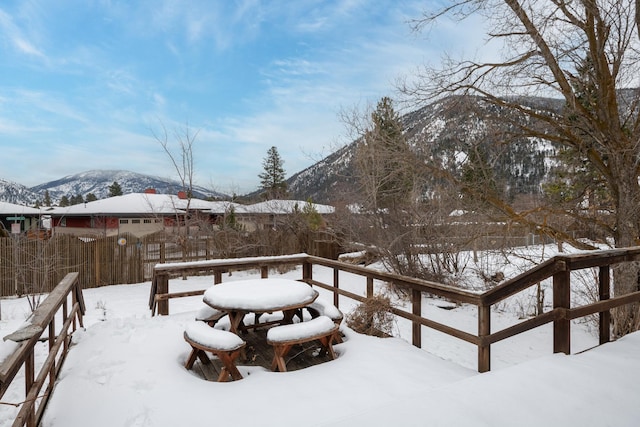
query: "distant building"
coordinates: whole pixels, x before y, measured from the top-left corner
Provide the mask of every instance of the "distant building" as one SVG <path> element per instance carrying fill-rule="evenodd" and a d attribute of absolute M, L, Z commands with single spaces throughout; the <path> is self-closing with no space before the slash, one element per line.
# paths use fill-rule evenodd
<path fill-rule="evenodd" d="M 26 232 L 30 230 L 36 231 L 44 227 L 42 222 L 43 214 L 42 210 L 6 202 L 0 202 L 0 230 L 2 230 L 2 234 L 17 234 Z"/>
<path fill-rule="evenodd" d="M 283 200 L 276 199 L 249 205 L 242 205 L 236 209 L 235 213 L 239 224 L 247 231 L 253 231 L 261 229 L 272 228 L 277 227 L 280 223 L 285 222 L 290 215 L 297 213 L 302 213 L 309 202 L 297 200 Z M 335 210 L 333 206 L 310 203 L 311 207 L 324 218 L 333 214 Z"/>
<path fill-rule="evenodd" d="M 184 222 L 188 211 L 190 217 L 202 216 L 205 221 L 212 221 L 212 208 L 216 202 L 209 202 L 198 199 L 188 199 L 184 194 L 176 195 L 157 194 L 149 191 L 145 193 L 135 193 L 103 199 L 67 207 L 54 208 L 50 211 L 53 233 L 89 236 L 111 236 L 127 233 L 140 237 L 145 235 L 172 228 Z"/>

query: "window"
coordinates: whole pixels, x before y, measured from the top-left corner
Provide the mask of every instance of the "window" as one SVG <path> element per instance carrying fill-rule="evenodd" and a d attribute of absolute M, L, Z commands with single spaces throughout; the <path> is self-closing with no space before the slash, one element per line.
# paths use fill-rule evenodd
<path fill-rule="evenodd" d="M 152 220 L 150 219 L 145 219 L 143 220 L 144 224 L 151 224 L 152 222 Z"/>
<path fill-rule="evenodd" d="M 131 222 L 133 224 L 140 224 L 140 220 L 138 219 L 132 219 Z"/>
<path fill-rule="evenodd" d="M 129 222 L 129 220 L 127 219 L 120 219 L 119 222 L 121 224 L 128 224 Z"/>

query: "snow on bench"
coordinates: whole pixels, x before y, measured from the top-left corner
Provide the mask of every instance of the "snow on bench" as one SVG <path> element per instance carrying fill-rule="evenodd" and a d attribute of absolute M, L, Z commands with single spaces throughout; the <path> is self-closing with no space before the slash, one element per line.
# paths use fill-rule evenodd
<path fill-rule="evenodd" d="M 227 314 L 226 312 L 216 309 L 205 304 L 196 314 L 195 320 L 200 321 L 207 323 L 212 328 L 217 322 L 219 320 Z"/>
<path fill-rule="evenodd" d="M 267 342 L 274 347 L 274 357 L 271 367 L 273 371 L 278 370 L 281 372 L 286 372 L 286 363 L 284 358 L 294 345 L 314 341 L 319 341 L 325 351 L 330 355 L 331 359 L 335 359 L 335 353 L 332 346 L 333 339 L 339 328 L 332 319 L 327 316 L 321 315 L 309 321 L 273 327 L 267 331 Z"/>
<path fill-rule="evenodd" d="M 201 321 L 196 321 L 187 325 L 184 332 L 184 339 L 192 346 L 192 351 L 185 364 L 186 369 L 192 368 L 196 358 L 199 358 L 203 364 L 211 364 L 210 358 L 206 355 L 207 351 L 213 353 L 222 362 L 223 367 L 218 378 L 218 382 L 223 382 L 228 380 L 230 375 L 233 380 L 243 379 L 235 364 L 235 360 L 240 354 L 246 344 L 240 337 L 233 333 L 226 331 L 213 328 L 206 323 Z"/>
<path fill-rule="evenodd" d="M 313 318 L 324 315 L 328 317 L 338 325 L 342 322 L 343 318 L 343 313 L 336 307 L 332 304 L 318 298 L 313 302 L 306 307 L 309 312 Z"/>

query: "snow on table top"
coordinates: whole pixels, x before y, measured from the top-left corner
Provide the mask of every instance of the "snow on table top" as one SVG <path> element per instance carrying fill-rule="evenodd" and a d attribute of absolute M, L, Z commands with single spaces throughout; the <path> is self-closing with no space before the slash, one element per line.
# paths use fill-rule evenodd
<path fill-rule="evenodd" d="M 226 331 L 212 328 L 206 323 L 198 321 L 194 321 L 185 327 L 185 333 L 189 339 L 203 346 L 228 351 L 234 350 L 242 346 L 244 342 L 240 337 L 233 333 Z"/>
<path fill-rule="evenodd" d="M 203 301 L 213 307 L 224 310 L 243 310 L 257 312 L 264 312 L 275 311 L 292 307 L 305 305 L 314 301 L 318 293 L 306 283 L 288 279 L 277 278 L 269 279 L 254 279 L 222 283 L 212 286 L 204 293 Z"/>
<path fill-rule="evenodd" d="M 221 317 L 225 313 L 220 310 L 216 309 L 205 304 L 198 310 L 195 316 L 196 320 L 206 320 L 212 318 L 216 318 Z"/>
<path fill-rule="evenodd" d="M 335 323 L 327 316 L 320 316 L 311 320 L 299 323 L 274 327 L 267 331 L 267 340 L 275 342 L 294 340 L 315 336 L 317 336 L 329 333 L 335 327 Z"/>

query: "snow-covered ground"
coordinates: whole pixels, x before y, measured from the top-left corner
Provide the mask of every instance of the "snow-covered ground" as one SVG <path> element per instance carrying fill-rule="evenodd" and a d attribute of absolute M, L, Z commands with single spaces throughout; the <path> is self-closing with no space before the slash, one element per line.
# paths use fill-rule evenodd
<path fill-rule="evenodd" d="M 640 426 L 640 332 L 578 355 L 598 342 L 588 323 L 575 323 L 572 328 L 572 355 L 552 354 L 552 332 L 550 324 L 492 346 L 492 373 L 476 373 L 476 347 L 423 327 L 423 350 L 408 344 L 411 329 L 408 322 L 397 321 L 395 334 L 401 337 L 383 339 L 360 335 L 342 326 L 347 339 L 336 346 L 337 360 L 287 373 L 271 372 L 259 367 L 238 366 L 245 379 L 230 383 L 207 382 L 183 367 L 190 350 L 181 334 L 202 304 L 202 296 L 170 301 L 171 316 L 152 318 L 147 307 L 150 283 L 122 285 L 85 290 L 85 330 L 74 334 L 74 345 L 68 356 L 42 422 L 45 427 L 115 426 L 250 425 L 411 425 L 502 426 L 525 425 Z M 476 333 L 478 316 L 474 307 L 454 306 L 443 300 L 424 298 L 423 309 L 431 319 Z M 30 313 L 25 299 L 1 300 L 0 337 L 17 329 Z M 492 312 L 492 331 L 514 323 L 528 310 L 528 296 L 508 300 Z M 171 290 L 203 289 L 214 281 L 210 276 L 171 281 Z M 0 404 L 0 427 L 10 425 L 17 408 Z M 358 281 L 341 277 L 341 286 L 362 294 L 364 286 Z M 331 284 L 333 270 L 314 270 L 314 278 Z M 260 273 L 237 272 L 223 281 L 247 279 Z M 271 277 L 301 278 L 300 269 L 280 275 L 272 271 Z M 9 390 L 2 401 L 13 402 L 20 398 L 17 391 Z M 354 307 L 345 300 L 340 308 L 347 313 Z M 330 301 L 330 294 L 322 290 L 320 297 Z"/>

